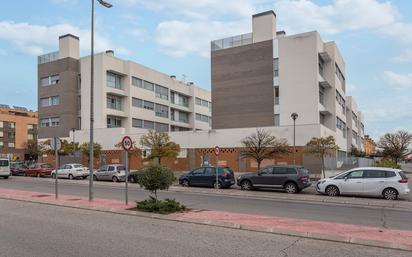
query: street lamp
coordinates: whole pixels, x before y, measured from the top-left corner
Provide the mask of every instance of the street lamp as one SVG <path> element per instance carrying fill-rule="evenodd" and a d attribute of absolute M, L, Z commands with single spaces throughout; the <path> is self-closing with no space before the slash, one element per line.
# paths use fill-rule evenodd
<path fill-rule="evenodd" d="M 89 152 L 89 201 L 93 201 L 93 181 L 94 159 L 94 141 L 93 137 L 94 129 L 94 0 L 91 0 L 91 63 L 90 86 L 90 129 Z M 112 4 L 109 3 L 102 0 L 97 0 L 101 5 L 107 8 L 112 8 Z"/>
<path fill-rule="evenodd" d="M 72 136 L 73 150 L 74 155 L 76 151 L 75 140 L 75 130 L 77 129 L 73 128 L 71 129 L 72 133 Z"/>
<path fill-rule="evenodd" d="M 295 134 L 296 128 L 296 119 L 298 118 L 298 114 L 294 112 L 294 113 L 291 114 L 291 118 L 293 119 L 293 163 L 295 166 L 296 162 L 296 132 Z"/>

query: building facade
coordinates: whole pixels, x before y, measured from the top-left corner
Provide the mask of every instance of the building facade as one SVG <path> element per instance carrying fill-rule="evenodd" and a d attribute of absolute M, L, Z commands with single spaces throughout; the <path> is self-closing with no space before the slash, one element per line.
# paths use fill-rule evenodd
<path fill-rule="evenodd" d="M 276 14 L 272 11 L 252 15 L 252 33 L 245 34 L 217 40 L 211 42 L 211 65 L 212 97 L 213 106 L 212 113 L 212 129 L 220 129 L 257 127 L 288 127 L 293 126 L 292 113 L 298 113 L 296 121 L 297 133 L 309 133 L 306 127 L 317 127 L 310 136 L 316 137 L 333 135 L 343 154 L 349 151 L 352 145 L 352 137 L 348 137 L 348 131 L 354 131 L 354 146 L 362 149 L 363 128 L 363 116 L 358 111 L 356 106 L 347 105 L 345 70 L 345 63 L 335 42 L 324 42 L 317 31 L 308 32 L 294 35 L 288 35 L 283 31 L 276 31 Z M 353 113 L 358 117 L 354 123 L 358 126 L 354 127 L 347 123 L 348 112 Z"/>
<path fill-rule="evenodd" d="M 37 139 L 37 128 L 38 120 L 37 113 L 21 107 L 15 107 L 11 108 L 6 105 L 0 105 L 0 157 L 8 157 L 13 160 L 24 160 L 29 158 L 26 155 L 27 151 L 26 150 L 28 141 Z"/>
<path fill-rule="evenodd" d="M 372 138 L 371 139 L 369 135 L 365 135 L 364 138 L 363 142 L 365 154 L 367 156 L 372 156 L 376 154 L 376 145 L 375 141 Z"/>
<path fill-rule="evenodd" d="M 120 59 L 115 56 L 113 50 L 94 55 L 94 129 L 101 130 L 119 128 L 124 128 L 127 133 L 151 129 L 161 132 L 196 130 L 209 130 L 211 123 L 211 99 L 210 92 L 194 85 L 177 80 L 175 76 L 170 76 L 146 67 L 137 63 Z M 39 97 L 39 138 L 62 137 L 69 137 L 70 131 L 88 130 L 90 125 L 90 56 L 79 57 L 79 38 L 70 34 L 59 37 L 59 52 L 39 56 L 38 69 L 39 83 L 38 87 Z"/>

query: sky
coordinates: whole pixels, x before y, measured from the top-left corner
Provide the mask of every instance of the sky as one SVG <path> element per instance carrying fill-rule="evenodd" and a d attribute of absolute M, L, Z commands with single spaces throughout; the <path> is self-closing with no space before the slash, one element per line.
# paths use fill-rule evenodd
<path fill-rule="evenodd" d="M 412 0 L 380 1 L 376 0 L 198 0 L 106 0 L 113 4 L 113 8 L 107 9 L 97 4 L 95 9 L 96 51 L 113 49 L 118 57 L 134 61 L 170 75 L 176 75 L 178 79 L 184 79 L 206 89 L 210 89 L 210 40 L 251 32 L 251 14 L 274 9 L 277 15 L 277 30 L 285 30 L 288 35 L 303 32 L 317 30 L 324 41 L 335 41 L 343 56 L 346 66 L 347 95 L 353 95 L 365 117 L 365 133 L 371 135 L 375 139 L 387 132 L 392 132 L 402 129 L 412 132 Z M 2 7 L 0 11 L 0 103 L 12 106 L 22 106 L 37 110 L 37 56 L 46 53 L 58 50 L 58 36 L 71 33 L 80 37 L 81 55 L 87 55 L 90 50 L 90 0 L 2 0 Z"/>

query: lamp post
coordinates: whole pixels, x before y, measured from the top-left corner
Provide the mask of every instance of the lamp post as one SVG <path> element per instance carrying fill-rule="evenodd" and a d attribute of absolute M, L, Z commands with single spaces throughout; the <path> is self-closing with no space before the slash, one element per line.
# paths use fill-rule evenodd
<path fill-rule="evenodd" d="M 73 128 L 71 129 L 72 133 L 72 137 L 73 149 L 73 153 L 74 155 L 76 151 L 75 140 L 75 130 L 77 129 Z"/>
<path fill-rule="evenodd" d="M 93 181 L 94 159 L 94 103 L 94 0 L 91 0 L 91 62 L 90 85 L 90 129 L 89 152 L 89 201 L 93 201 Z M 111 8 L 112 6 L 111 4 L 102 0 L 97 0 L 101 5 L 107 8 Z"/>
<path fill-rule="evenodd" d="M 293 120 L 293 163 L 295 166 L 296 162 L 296 132 L 295 134 L 296 128 L 296 119 L 298 118 L 298 114 L 297 113 L 293 113 L 292 112 L 291 117 Z"/>

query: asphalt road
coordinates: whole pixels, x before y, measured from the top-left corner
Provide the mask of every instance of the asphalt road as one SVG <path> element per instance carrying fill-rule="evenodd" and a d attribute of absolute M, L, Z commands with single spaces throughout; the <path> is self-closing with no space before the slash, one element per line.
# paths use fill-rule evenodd
<path fill-rule="evenodd" d="M 200 194 L 189 192 L 180 192 L 164 191 L 158 194 L 162 198 L 170 198 L 178 200 L 190 208 L 197 209 L 203 209 L 224 211 L 253 214 L 308 219 L 313 220 L 379 227 L 395 229 L 412 230 L 412 221 L 411 223 L 412 212 L 384 208 L 341 205 L 323 203 L 287 201 L 275 199 L 270 199 L 246 198 L 234 196 L 229 196 Z M 13 177 L 7 180 L 0 179 L 0 188 L 16 189 L 48 193 L 54 193 L 54 181 L 51 179 L 45 179 L 21 177 Z M 95 184 L 95 197 L 120 200 L 124 200 L 124 189 L 109 182 L 99 182 Z M 60 180 L 59 187 L 59 194 L 88 197 L 88 184 L 83 181 L 76 182 L 65 180 Z M 139 201 L 147 198 L 148 192 L 138 188 L 136 184 L 131 184 L 129 188 L 129 197 L 130 201 L 138 200 Z M 275 195 L 279 192 L 273 192 Z"/>
<path fill-rule="evenodd" d="M 0 200 L 0 257 L 67 257 L 77 256 L 98 257 L 102 256 L 109 257 L 137 256 L 152 257 L 174 256 L 243 257 L 258 256 L 289 257 L 342 257 L 346 256 L 379 257 L 395 256 L 400 257 L 411 256 L 409 252 L 354 245 L 254 232 L 169 221 L 164 221 L 124 215 L 106 213 L 9 200 Z"/>

